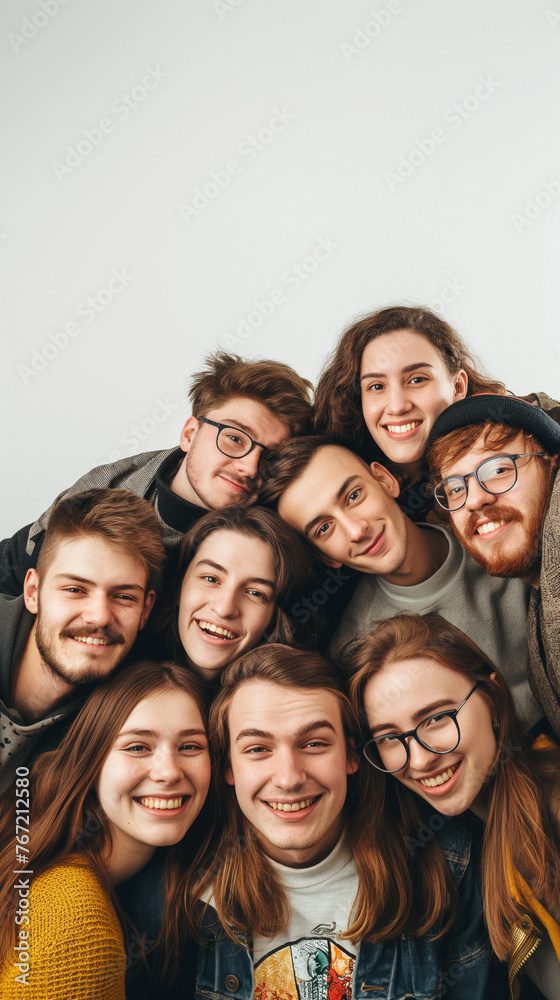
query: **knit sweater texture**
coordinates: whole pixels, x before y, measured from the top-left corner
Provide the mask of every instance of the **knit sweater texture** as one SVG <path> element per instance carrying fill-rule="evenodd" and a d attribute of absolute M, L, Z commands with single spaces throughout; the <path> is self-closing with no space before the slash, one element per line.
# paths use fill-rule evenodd
<path fill-rule="evenodd" d="M 31 884 L 29 895 L 29 925 L 23 924 L 18 929 L 28 929 L 29 971 L 26 980 L 17 982 L 16 977 L 22 977 L 21 969 L 14 965 L 11 959 L 0 968 L 0 997 L 4 1000 L 26 997 L 30 1000 L 125 1000 L 124 978 L 126 962 L 122 931 L 112 903 L 94 873 L 78 862 L 54 867 L 36 878 Z"/>

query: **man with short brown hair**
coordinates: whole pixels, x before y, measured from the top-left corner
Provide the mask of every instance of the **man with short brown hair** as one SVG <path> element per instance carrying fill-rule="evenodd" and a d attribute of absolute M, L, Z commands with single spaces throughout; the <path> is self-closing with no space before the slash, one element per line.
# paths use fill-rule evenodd
<path fill-rule="evenodd" d="M 206 511 L 236 503 L 254 503 L 269 451 L 288 438 L 309 432 L 312 384 L 282 362 L 270 360 L 244 360 L 237 356 L 219 352 L 206 358 L 206 368 L 193 376 L 190 394 L 193 409 L 181 432 L 179 448 L 136 455 L 91 470 L 56 499 L 94 487 L 117 487 L 129 490 L 143 497 L 154 507 L 159 518 L 166 548 L 173 548 L 186 532 Z M 35 564 L 53 504 L 33 525 L 28 525 L 0 543 L 0 593 L 20 595 L 26 571 Z"/>
<path fill-rule="evenodd" d="M 129 491 L 95 489 L 63 499 L 54 507 L 36 568 L 30 568 L 26 575 L 22 597 L 0 597 L 0 793 L 10 785 L 17 767 L 22 765 L 48 730 L 51 739 L 77 711 L 90 688 L 112 674 L 131 649 L 140 629 L 145 625 L 155 600 L 154 588 L 163 564 L 164 550 L 156 514 L 147 502 Z"/>

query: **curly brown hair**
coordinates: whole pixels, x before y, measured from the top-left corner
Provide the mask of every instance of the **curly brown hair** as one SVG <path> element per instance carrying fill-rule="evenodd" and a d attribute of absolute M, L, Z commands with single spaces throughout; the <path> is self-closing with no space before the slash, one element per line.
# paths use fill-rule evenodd
<path fill-rule="evenodd" d="M 360 367 L 363 351 L 369 342 L 384 334 L 408 329 L 425 337 L 439 352 L 450 375 L 454 375 L 462 368 L 468 376 L 468 395 L 484 392 L 504 394 L 505 386 L 489 377 L 476 358 L 472 355 L 459 335 L 449 324 L 428 309 L 402 306 L 392 306 L 372 313 L 357 321 L 343 333 L 329 363 L 323 370 L 316 389 L 313 417 L 315 432 L 335 439 L 363 455 L 372 449 L 362 412 L 360 388 Z"/>

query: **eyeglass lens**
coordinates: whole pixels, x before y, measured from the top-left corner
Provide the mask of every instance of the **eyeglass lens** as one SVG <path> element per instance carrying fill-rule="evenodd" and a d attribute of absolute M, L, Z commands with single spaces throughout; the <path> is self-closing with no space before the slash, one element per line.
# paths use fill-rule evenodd
<path fill-rule="evenodd" d="M 514 485 L 516 477 L 516 468 L 515 461 L 508 457 L 501 456 L 484 461 L 477 469 L 477 479 L 490 493 L 499 494 L 506 492 Z M 438 499 L 447 509 L 452 510 L 462 507 L 466 501 L 467 487 L 464 479 L 457 477 L 450 477 L 437 486 L 435 492 Z"/>
<path fill-rule="evenodd" d="M 441 714 L 430 718 L 421 723 L 417 729 L 418 738 L 428 749 L 438 753 L 445 753 L 454 750 L 458 743 L 459 736 L 457 724 L 454 717 L 446 714 Z M 389 735 L 376 742 L 372 742 L 367 745 L 364 752 L 368 760 L 376 766 L 388 771 L 396 771 L 404 767 L 407 762 L 407 753 L 405 744 L 398 738 Z"/>

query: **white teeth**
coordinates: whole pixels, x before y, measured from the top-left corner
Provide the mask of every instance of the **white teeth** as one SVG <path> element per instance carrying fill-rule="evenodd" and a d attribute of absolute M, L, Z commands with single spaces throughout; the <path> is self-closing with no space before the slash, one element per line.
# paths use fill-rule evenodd
<path fill-rule="evenodd" d="M 421 784 L 427 787 L 433 787 L 441 785 L 447 782 L 453 775 L 458 766 L 458 764 L 449 768 L 447 771 L 443 772 L 432 778 L 420 779 Z"/>
<path fill-rule="evenodd" d="M 489 522 L 485 523 L 476 528 L 476 533 L 483 534 L 491 532 L 504 525 L 507 522 L 503 521 Z"/>
<path fill-rule="evenodd" d="M 88 644 L 97 645 L 110 645 L 109 640 L 93 637 L 83 637 L 75 636 L 74 638 L 78 641 Z"/>
<path fill-rule="evenodd" d="M 314 798 L 310 798 L 299 802 L 287 803 L 282 803 L 270 801 L 266 803 L 276 811 L 295 812 L 308 807 L 314 802 Z"/>
<path fill-rule="evenodd" d="M 197 620 L 197 623 L 201 629 L 212 634 L 219 635 L 228 639 L 233 639 L 237 638 L 237 634 L 226 628 L 218 626 L 210 622 L 199 620 Z"/>
<path fill-rule="evenodd" d="M 146 798 L 140 798 L 141 805 L 151 809 L 160 809 L 165 810 L 176 809 L 180 807 L 184 798 L 182 796 L 174 799 Z"/>
<path fill-rule="evenodd" d="M 404 433 L 413 429 L 420 425 L 423 421 L 417 420 L 406 424 L 392 425 L 389 424 L 385 426 L 389 432 L 398 434 L 400 433 Z"/>

